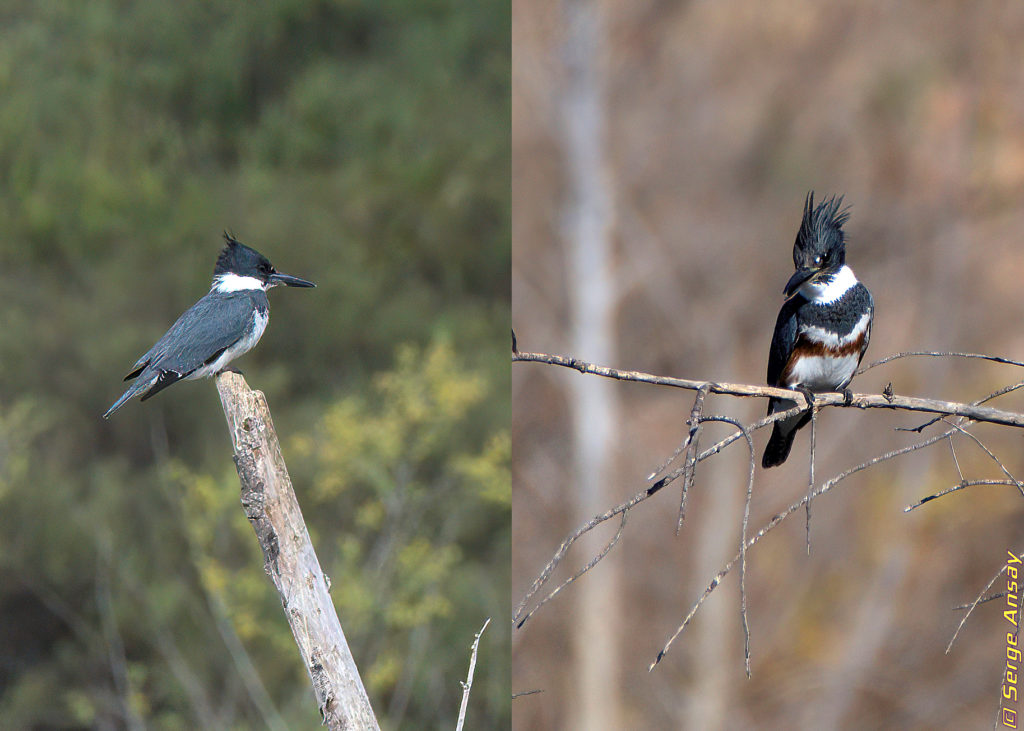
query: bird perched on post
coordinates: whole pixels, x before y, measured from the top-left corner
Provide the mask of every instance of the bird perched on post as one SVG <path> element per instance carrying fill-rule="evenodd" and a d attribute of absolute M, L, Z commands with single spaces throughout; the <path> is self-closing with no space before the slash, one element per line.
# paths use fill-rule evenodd
<path fill-rule="evenodd" d="M 801 391 L 811 403 L 814 393 L 843 391 L 849 401 L 851 395 L 847 388 L 868 346 L 874 311 L 873 297 L 845 262 L 846 237 L 842 227 L 849 218 L 848 209 L 841 209 L 842 197 L 831 197 L 815 206 L 813 190 L 806 197 L 801 225 L 794 244 L 793 257 L 796 270 L 783 290 L 787 298 L 779 313 L 771 344 L 767 372 L 768 385 Z M 811 417 L 809 410 L 787 419 L 775 422 L 761 464 L 766 468 L 782 464 L 789 455 L 796 431 L 807 424 Z M 771 398 L 767 414 L 793 409 L 797 401 Z"/>
<path fill-rule="evenodd" d="M 191 380 L 214 375 L 226 367 L 231 361 L 254 347 L 262 335 L 269 320 L 269 307 L 266 290 L 280 284 L 293 287 L 316 287 L 314 283 L 278 272 L 263 255 L 234 239 L 229 233 L 225 232 L 226 245 L 217 258 L 211 290 L 184 313 L 147 353 L 138 360 L 124 380 L 138 379 L 103 415 L 106 419 L 132 397 L 141 394 L 144 401 L 179 380 Z"/>

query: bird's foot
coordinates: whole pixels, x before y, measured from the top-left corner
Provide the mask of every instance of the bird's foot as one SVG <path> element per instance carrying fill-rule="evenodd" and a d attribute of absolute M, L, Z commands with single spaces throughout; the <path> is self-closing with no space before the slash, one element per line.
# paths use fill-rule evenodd
<path fill-rule="evenodd" d="M 810 389 L 803 386 L 797 386 L 793 388 L 803 395 L 806 401 L 808 407 L 813 407 L 815 402 L 815 398 L 814 394 Z"/>
<path fill-rule="evenodd" d="M 853 402 L 853 394 L 849 388 L 844 388 L 842 391 L 844 399 L 843 402 L 845 406 L 850 406 Z"/>
<path fill-rule="evenodd" d="M 230 372 L 240 375 L 244 375 L 242 371 L 236 367 L 231 365 L 227 365 L 219 371 L 216 375 Z"/>

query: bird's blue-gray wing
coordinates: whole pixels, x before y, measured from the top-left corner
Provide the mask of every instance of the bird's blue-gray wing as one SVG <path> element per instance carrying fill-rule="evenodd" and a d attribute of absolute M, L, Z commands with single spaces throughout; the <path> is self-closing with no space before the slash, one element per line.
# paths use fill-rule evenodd
<path fill-rule="evenodd" d="M 785 386 L 779 382 L 784 369 L 789 359 L 796 341 L 798 330 L 797 312 L 803 301 L 798 295 L 786 301 L 780 311 L 777 320 L 771 343 L 767 371 L 767 383 L 771 386 Z"/>
<path fill-rule="evenodd" d="M 255 309 L 252 296 L 247 291 L 227 294 L 211 294 L 201 299 L 185 312 L 145 355 L 140 358 L 126 380 L 147 371 L 176 374 L 178 378 L 183 378 L 214 358 L 239 340 L 251 325 Z"/>
<path fill-rule="evenodd" d="M 203 365 L 216 359 L 223 351 L 236 343 L 251 327 L 259 296 L 266 296 L 261 292 L 238 292 L 224 294 L 212 293 L 201 299 L 185 312 L 145 355 L 140 358 L 125 379 L 139 378 L 104 414 L 105 419 L 131 398 L 140 394 L 144 400 L 189 375 Z"/>
<path fill-rule="evenodd" d="M 184 378 L 203 365 L 215 359 L 227 348 L 235 344 L 251 327 L 255 309 L 252 296 L 247 291 L 224 294 L 211 294 L 201 299 L 182 315 L 150 351 L 150 358 L 145 367 L 163 372 L 173 372 Z"/>
<path fill-rule="evenodd" d="M 859 356 L 858 363 L 862 360 L 869 344 L 874 315 L 874 302 L 871 294 L 863 284 L 858 283 L 858 286 L 863 290 L 863 294 L 866 300 L 867 309 L 870 315 L 865 335 Z"/>

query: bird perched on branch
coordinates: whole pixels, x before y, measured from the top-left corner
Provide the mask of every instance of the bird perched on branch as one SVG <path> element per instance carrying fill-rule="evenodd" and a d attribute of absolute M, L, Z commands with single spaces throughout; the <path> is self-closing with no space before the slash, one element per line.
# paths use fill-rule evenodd
<path fill-rule="evenodd" d="M 144 401 L 179 380 L 190 380 L 214 375 L 224 369 L 231 361 L 253 348 L 262 336 L 269 320 L 269 307 L 266 290 L 280 284 L 293 287 L 315 287 L 314 283 L 278 272 L 263 255 L 234 239 L 229 233 L 225 232 L 226 245 L 217 258 L 211 290 L 184 313 L 147 353 L 138 360 L 124 380 L 138 379 L 103 415 L 106 419 L 132 397 L 141 394 Z"/>
<path fill-rule="evenodd" d="M 843 391 L 848 401 L 852 396 L 847 388 L 868 346 L 874 311 L 873 297 L 845 262 L 846 237 L 842 227 L 849 218 L 848 209 L 841 209 L 843 198 L 833 196 L 815 206 L 812 190 L 806 198 L 801 225 L 794 244 L 793 257 L 796 270 L 783 290 L 787 298 L 779 313 L 771 344 L 767 372 L 767 383 L 772 386 L 799 390 L 812 403 L 814 393 Z M 765 468 L 781 465 L 788 457 L 797 430 L 806 425 L 811 417 L 809 410 L 776 423 L 762 459 Z M 774 399 L 769 400 L 768 415 L 793 408 L 796 400 Z"/>

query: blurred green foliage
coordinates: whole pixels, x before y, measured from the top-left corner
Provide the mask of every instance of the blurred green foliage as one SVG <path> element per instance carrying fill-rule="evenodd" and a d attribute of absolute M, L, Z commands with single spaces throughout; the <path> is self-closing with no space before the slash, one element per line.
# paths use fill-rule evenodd
<path fill-rule="evenodd" d="M 509 10 L 507 4 L 422 1 L 64 2 L 8 2 L 0 10 L 0 227 L 0 602 L 0 716 L 4 727 L 301 728 L 319 723 L 312 691 L 241 507 L 225 424 L 212 382 L 182 383 L 144 404 L 131 402 L 107 423 L 98 417 L 121 392 L 123 372 L 208 287 L 223 228 L 267 255 L 281 270 L 317 281 L 317 290 L 273 291 L 271 323 L 259 347 L 238 362 L 252 386 L 266 392 L 304 512 L 375 709 L 385 728 L 454 727 L 473 635 L 488 617 L 466 727 L 495 728 L 509 724 L 508 621 L 509 523 L 508 348 L 509 254 Z"/>

